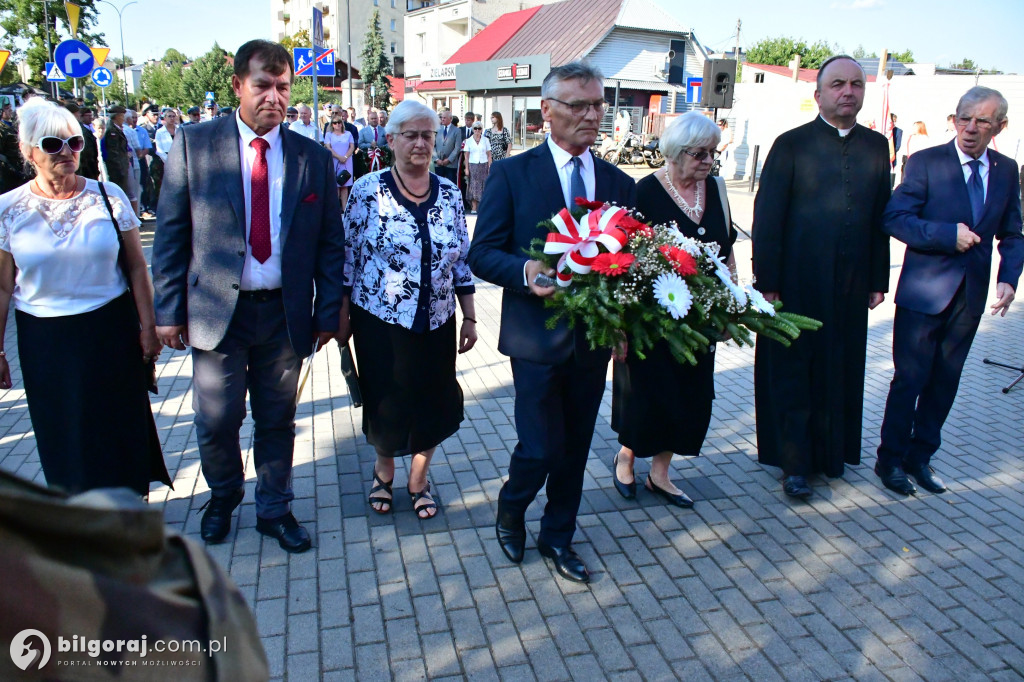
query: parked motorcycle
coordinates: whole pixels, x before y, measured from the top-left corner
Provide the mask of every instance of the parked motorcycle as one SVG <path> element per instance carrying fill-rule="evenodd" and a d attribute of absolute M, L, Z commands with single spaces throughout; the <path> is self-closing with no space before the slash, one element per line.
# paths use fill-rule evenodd
<path fill-rule="evenodd" d="M 616 165 L 626 163 L 637 165 L 646 163 L 650 168 L 658 168 L 665 164 L 665 160 L 659 149 L 659 142 L 655 139 L 644 145 L 640 136 L 629 132 L 614 148 L 604 154 L 604 160 Z"/>

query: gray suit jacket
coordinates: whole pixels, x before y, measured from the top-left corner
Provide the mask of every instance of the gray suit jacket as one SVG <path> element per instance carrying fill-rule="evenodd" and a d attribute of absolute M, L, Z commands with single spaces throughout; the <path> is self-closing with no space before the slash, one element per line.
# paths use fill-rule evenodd
<path fill-rule="evenodd" d="M 370 126 L 364 126 L 359 132 L 357 146 L 364 151 L 369 150 L 374 140 L 373 135 L 374 128 Z M 378 137 L 377 144 L 379 148 L 387 149 L 388 145 L 386 137 L 386 132 L 383 126 L 377 126 Z"/>
<path fill-rule="evenodd" d="M 440 159 L 446 158 L 450 161 L 450 166 L 456 166 L 461 150 L 463 139 L 460 128 L 450 123 L 447 138 L 443 134 L 444 126 L 439 127 L 435 140 L 435 158 Z"/>
<path fill-rule="evenodd" d="M 246 251 L 246 226 L 238 130 L 234 115 L 179 129 L 169 154 L 164 176 L 152 260 L 157 326 L 187 325 L 191 344 L 202 350 L 213 350 L 225 336 L 237 304 Z M 344 260 L 344 238 L 331 155 L 318 144 L 294 132 L 282 129 L 284 176 L 281 221 L 282 293 L 290 342 L 300 358 L 310 353 L 314 332 L 337 330 L 341 303 Z"/>

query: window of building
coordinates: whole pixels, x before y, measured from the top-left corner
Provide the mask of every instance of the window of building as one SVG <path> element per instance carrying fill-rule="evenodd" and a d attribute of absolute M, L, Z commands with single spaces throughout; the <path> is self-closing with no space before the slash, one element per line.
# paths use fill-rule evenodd
<path fill-rule="evenodd" d="M 763 73 L 758 73 L 756 74 L 755 75 L 755 83 L 763 83 L 765 78 L 765 74 Z"/>
<path fill-rule="evenodd" d="M 396 0 L 391 0 L 391 8 L 396 8 Z"/>
<path fill-rule="evenodd" d="M 390 50 L 391 54 L 396 54 L 397 50 L 397 45 L 395 41 L 390 42 Z"/>
<path fill-rule="evenodd" d="M 395 19 L 391 19 L 390 24 L 390 29 L 393 31 L 397 30 L 396 29 L 396 21 Z"/>

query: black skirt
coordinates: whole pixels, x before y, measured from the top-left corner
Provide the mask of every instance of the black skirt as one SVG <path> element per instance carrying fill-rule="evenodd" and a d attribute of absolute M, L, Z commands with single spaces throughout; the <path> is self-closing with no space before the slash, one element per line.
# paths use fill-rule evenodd
<path fill-rule="evenodd" d="M 151 480 L 172 485 L 164 463 L 147 390 L 146 368 L 142 361 L 138 322 L 128 292 L 99 308 L 83 314 L 42 318 L 16 310 L 19 356 L 29 412 L 35 434 L 41 465 L 48 484 L 75 493 L 102 487 L 127 487 L 142 495 L 148 494 Z"/>
<path fill-rule="evenodd" d="M 351 321 L 363 403 L 363 431 L 368 441 L 383 456 L 400 456 L 421 452 L 436 446 L 458 431 L 463 418 L 463 392 L 456 378 L 457 345 L 455 315 L 437 329 L 419 334 L 398 325 L 387 323 L 354 304 L 351 309 Z"/>
<path fill-rule="evenodd" d="M 667 344 L 662 341 L 645 353 L 647 359 L 641 360 L 630 351 L 625 362 L 615 362 L 613 377 L 612 428 L 618 433 L 619 443 L 631 449 L 637 457 L 645 458 L 667 451 L 683 455 L 699 455 L 710 424 L 714 391 L 715 355 L 714 351 L 699 355 L 697 365 L 681 364 L 674 360 Z"/>

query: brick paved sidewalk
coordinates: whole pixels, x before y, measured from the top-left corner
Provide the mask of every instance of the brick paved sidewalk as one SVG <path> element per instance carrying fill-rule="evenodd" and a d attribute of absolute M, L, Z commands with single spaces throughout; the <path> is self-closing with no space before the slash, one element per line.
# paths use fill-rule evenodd
<path fill-rule="evenodd" d="M 227 542 L 209 550 L 228 569 L 255 610 L 274 678 L 285 680 L 348 679 L 598 680 L 603 679 L 912 679 L 1024 679 L 1024 478 L 1020 469 L 1023 388 L 1000 394 L 1013 373 L 981 364 L 983 356 L 1024 364 L 1024 306 L 1018 304 L 1007 319 L 984 319 L 934 466 L 951 492 L 902 500 L 880 486 L 871 470 L 890 373 L 891 303 L 871 314 L 862 466 L 849 468 L 843 480 L 814 479 L 815 497 L 808 503 L 791 503 L 780 493 L 779 472 L 756 464 L 751 350 L 724 346 L 719 352 L 714 420 L 702 458 L 675 458 L 674 473 L 698 501 L 693 511 L 670 508 L 643 491 L 630 503 L 612 491 L 610 461 L 618 446 L 610 426 L 610 380 L 593 444 L 576 546 L 595 576 L 590 587 L 565 582 L 534 551 L 541 498 L 532 509 L 527 557 L 521 567 L 508 563 L 493 541 L 494 508 L 515 439 L 510 369 L 496 349 L 500 297 L 494 286 L 478 287 L 479 344 L 458 362 L 467 405 L 463 429 L 439 448 L 430 472 L 445 509 L 436 519 L 419 522 L 405 493 L 406 462 L 398 461 L 395 514 L 379 518 L 365 504 L 374 456 L 360 432 L 360 410 L 350 408 L 334 345 L 319 355 L 298 416 L 293 509 L 314 535 L 314 550 L 292 557 L 256 533 L 251 460 L 245 501 Z M 199 507 L 210 497 L 200 471 L 191 411 L 191 362 L 186 352 L 165 353 L 159 366 L 161 393 L 153 402 L 175 491 L 157 487 L 150 500 L 164 506 L 167 522 L 198 538 Z M 0 396 L 0 467 L 42 481 L 18 369 L 12 320 L 6 345 L 14 371 L 15 387 Z M 250 446 L 251 422 L 246 421 L 242 448 Z"/>

